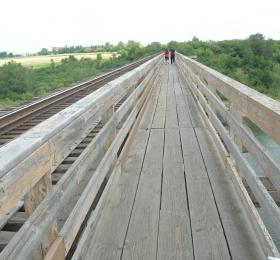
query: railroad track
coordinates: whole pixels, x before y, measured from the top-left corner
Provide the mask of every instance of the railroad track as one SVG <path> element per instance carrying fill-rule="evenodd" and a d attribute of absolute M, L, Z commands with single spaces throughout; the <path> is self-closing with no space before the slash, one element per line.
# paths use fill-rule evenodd
<path fill-rule="evenodd" d="M 4 145 L 33 127 L 69 106 L 91 93 L 108 82 L 133 69 L 145 62 L 154 56 L 151 56 L 127 65 L 113 71 L 100 76 L 64 90 L 58 91 L 43 98 L 24 105 L 16 109 L 12 107 L 12 111 L 2 111 L 2 115 L 0 115 L 0 147 Z"/>
<path fill-rule="evenodd" d="M 32 103 L 17 110 L 0 117 L 0 146 L 6 144 L 31 128 L 91 93 L 109 81 L 114 79 L 140 65 L 152 57 L 149 57 L 125 66 L 111 72 L 95 78 L 94 79 L 54 94 L 54 95 Z M 4 220 L 0 221 L 0 253 L 19 230 L 29 217 L 29 214 L 25 208 L 23 198 L 9 213 Z M 102 129 L 105 123 L 100 121 L 95 123 L 96 124 L 92 131 L 82 140 L 51 174 L 52 185 L 56 185 L 67 171 L 75 162 L 95 137 Z M 92 177 L 87 175 L 76 192 L 75 197 L 71 202 L 74 206 L 87 184 L 87 178 Z M 62 211 L 58 219 L 58 230 L 62 227 L 71 212 L 64 212 Z M 120 106 L 124 103 L 128 96 L 127 94 L 114 104 L 114 110 L 117 111 Z M 143 79 L 142 79 L 136 84 L 140 84 Z"/>

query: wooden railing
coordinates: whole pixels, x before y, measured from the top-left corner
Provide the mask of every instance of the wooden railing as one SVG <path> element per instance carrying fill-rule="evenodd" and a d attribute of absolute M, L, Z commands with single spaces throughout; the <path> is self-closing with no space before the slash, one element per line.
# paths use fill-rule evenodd
<path fill-rule="evenodd" d="M 2 163 L 0 167 L 0 224 L 4 226 L 9 217 L 23 204 L 29 215 L 28 219 L 0 254 L 0 259 L 37 259 L 50 258 L 61 259 L 65 258 L 71 247 L 95 199 L 99 196 L 100 187 L 106 182 L 111 183 L 110 176 L 117 176 L 126 158 L 126 151 L 133 133 L 133 127 L 138 121 L 151 90 L 152 86 L 158 75 L 158 69 L 159 57 L 156 57 L 130 72 L 109 83 L 21 136 L 0 149 L 0 156 Z M 52 185 L 51 174 L 54 170 L 88 134 L 96 127 L 99 122 L 103 122 L 104 126 L 87 147 L 54 187 Z M 63 226 L 58 231 L 57 222 L 58 214 L 67 206 L 76 190 L 85 176 L 90 176 L 85 188 Z M 128 96 L 123 104 L 115 111 L 114 104 L 124 96 Z"/>
<path fill-rule="evenodd" d="M 280 164 L 272 155 L 258 140 L 245 122 L 248 119 L 253 122 L 268 136 L 273 139 L 276 143 L 280 144 L 280 103 L 216 71 L 178 53 L 177 63 L 182 75 L 197 101 L 202 116 L 213 136 L 221 154 L 224 159 L 225 166 L 232 174 L 233 179 L 241 195 L 242 201 L 246 206 L 253 222 L 260 237 L 264 237 L 262 244 L 267 255 L 271 254 L 278 255 L 278 252 L 273 242 L 255 208 L 242 183 L 241 178 L 245 178 L 250 188 L 271 222 L 272 227 L 276 234 L 280 234 L 280 210 L 271 196 L 259 178 L 254 168 L 246 159 L 243 152 L 250 153 L 261 167 L 263 175 L 270 179 L 271 182 L 278 192 L 280 188 Z"/>

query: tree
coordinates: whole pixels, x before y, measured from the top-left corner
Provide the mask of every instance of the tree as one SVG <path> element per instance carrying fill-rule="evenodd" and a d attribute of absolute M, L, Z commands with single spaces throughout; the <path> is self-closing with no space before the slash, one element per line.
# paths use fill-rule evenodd
<path fill-rule="evenodd" d="M 125 47 L 125 45 L 121 40 L 117 45 L 115 49 L 117 51 L 123 50 Z"/>
<path fill-rule="evenodd" d="M 272 57 L 273 51 L 273 44 L 271 40 L 265 40 L 265 38 L 262 34 L 258 33 L 257 34 L 251 35 L 250 35 L 248 39 L 249 43 L 250 46 L 255 55 L 259 55 L 267 57 Z"/>
<path fill-rule="evenodd" d="M 0 89 L 1 89 L 0 93 L 0 98 L 5 98 L 8 94 L 12 96 L 15 96 L 15 94 L 21 94 L 27 91 L 30 85 L 29 84 L 29 70 L 21 65 L 20 63 L 16 63 L 12 61 L 5 64 L 1 67 L 0 68 Z"/>
<path fill-rule="evenodd" d="M 4 58 L 8 57 L 8 55 L 6 51 L 2 51 L 4 52 L 0 52 L 0 58 Z"/>
<path fill-rule="evenodd" d="M 140 43 L 132 40 L 129 40 L 125 46 L 125 48 L 127 52 L 127 56 L 129 60 L 133 60 L 142 56 L 142 50 L 140 46 Z"/>
<path fill-rule="evenodd" d="M 113 51 L 113 45 L 108 42 L 106 42 L 104 47 L 105 49 L 105 51 L 109 52 Z"/>
<path fill-rule="evenodd" d="M 154 53 L 159 52 L 162 50 L 162 46 L 160 42 L 153 42 L 149 44 L 148 44 L 146 48 L 149 53 L 150 54 Z"/>
<path fill-rule="evenodd" d="M 38 52 L 38 55 L 48 55 L 50 53 L 47 48 L 42 48 L 40 52 Z"/>

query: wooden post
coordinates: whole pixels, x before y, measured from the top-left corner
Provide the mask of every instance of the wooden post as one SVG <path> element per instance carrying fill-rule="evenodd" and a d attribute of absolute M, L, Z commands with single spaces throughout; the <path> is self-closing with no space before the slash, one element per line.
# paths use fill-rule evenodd
<path fill-rule="evenodd" d="M 229 129 L 230 133 L 230 135 L 233 139 L 235 143 L 239 149 L 241 153 L 245 152 L 246 150 L 242 141 L 240 137 L 233 132 L 232 129 Z M 230 109 L 232 112 L 232 113 L 239 122 L 244 125 L 243 122 L 243 114 L 235 107 L 231 105 L 230 108 Z"/>
<path fill-rule="evenodd" d="M 58 237 L 54 242 L 51 247 L 44 259 L 45 260 L 61 260 L 65 259 L 65 247 L 64 242 L 62 237 Z"/>
<path fill-rule="evenodd" d="M 101 121 L 104 126 L 106 123 L 110 118 L 113 114 L 113 105 L 111 106 L 105 111 L 101 117 Z"/>
<path fill-rule="evenodd" d="M 26 212 L 29 217 L 37 207 L 50 191 L 52 188 L 51 174 L 49 173 L 45 175 L 37 182 L 37 183 L 24 197 L 24 207 Z"/>
<path fill-rule="evenodd" d="M 51 173 L 47 173 L 49 174 L 44 175 L 38 182 L 24 197 L 24 204 L 25 210 L 28 216 L 30 216 L 38 206 L 51 190 L 52 186 Z M 43 258 L 48 250 L 49 247 L 56 238 L 58 233 L 57 230 L 57 222 L 55 221 L 50 227 L 47 232 L 39 248 L 33 252 L 33 259 L 43 259 Z"/>

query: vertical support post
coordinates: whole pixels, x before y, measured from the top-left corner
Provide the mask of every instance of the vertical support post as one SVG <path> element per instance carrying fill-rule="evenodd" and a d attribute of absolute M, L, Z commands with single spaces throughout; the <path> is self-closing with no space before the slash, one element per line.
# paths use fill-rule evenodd
<path fill-rule="evenodd" d="M 51 190 L 52 186 L 51 173 L 47 173 L 47 174 L 43 176 L 33 188 L 25 195 L 24 200 L 24 204 L 25 210 L 28 216 L 30 216 L 38 206 Z M 33 259 L 43 259 L 50 246 L 57 236 L 57 222 L 55 221 L 49 228 L 39 248 L 33 252 Z"/>
<path fill-rule="evenodd" d="M 229 133 L 235 144 L 236 144 L 242 154 L 245 150 L 246 150 L 240 137 L 235 134 L 234 131 L 233 132 L 230 126 Z M 230 108 L 230 110 L 232 113 L 241 124 L 242 124 L 243 120 L 243 115 L 239 112 L 237 108 L 231 105 Z M 239 174 L 240 178 L 244 178 L 244 176 L 240 170 L 237 163 L 236 165 L 235 163 L 235 167 L 237 171 Z"/>
<path fill-rule="evenodd" d="M 235 143 L 238 147 L 241 153 L 245 152 L 246 150 L 240 137 L 238 136 L 230 129 L 230 135 L 233 139 Z M 238 121 L 241 123 L 239 124 L 243 124 L 243 117 L 242 113 L 240 113 L 236 107 L 232 106 L 231 105 L 230 110 Z"/>
<path fill-rule="evenodd" d="M 24 203 L 25 211 L 29 217 L 38 206 L 41 202 L 46 196 L 52 188 L 51 174 L 49 173 L 45 175 L 44 175 L 30 191 L 25 195 L 24 199 Z"/>
<path fill-rule="evenodd" d="M 65 259 L 65 247 L 64 242 L 62 237 L 58 237 L 52 245 L 50 249 L 44 259 L 45 260 L 61 260 Z"/>
<path fill-rule="evenodd" d="M 114 110 L 113 112 L 113 106 L 110 106 L 103 114 L 101 117 L 101 121 L 103 125 L 106 124 L 106 123 L 110 118 L 113 114 Z"/>

